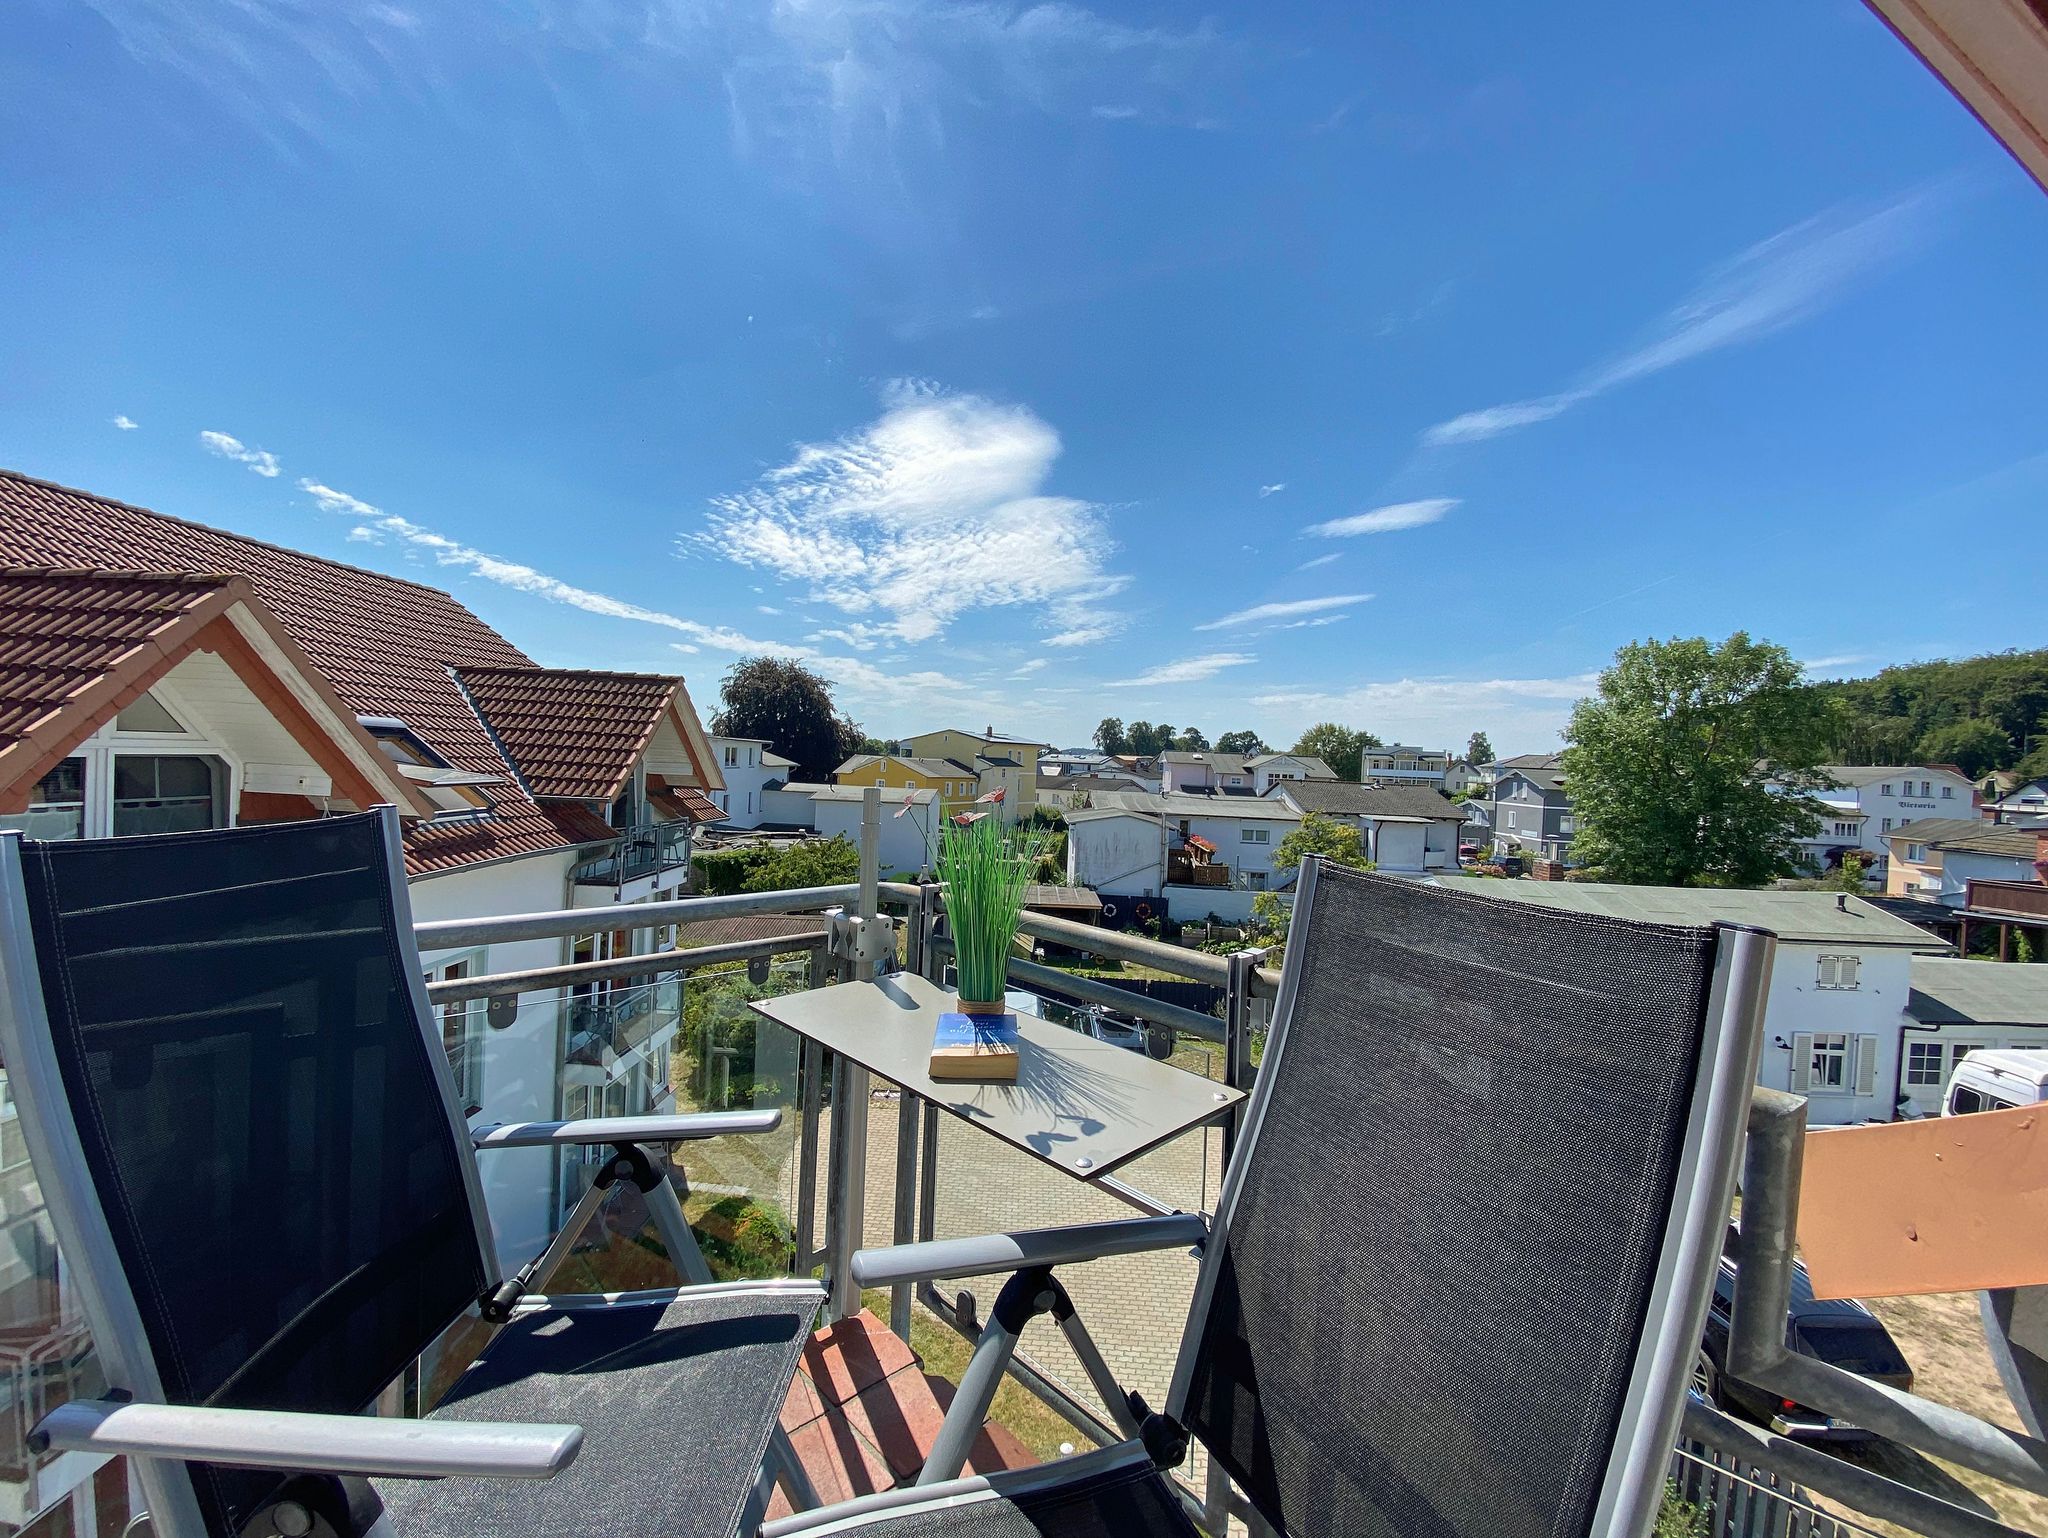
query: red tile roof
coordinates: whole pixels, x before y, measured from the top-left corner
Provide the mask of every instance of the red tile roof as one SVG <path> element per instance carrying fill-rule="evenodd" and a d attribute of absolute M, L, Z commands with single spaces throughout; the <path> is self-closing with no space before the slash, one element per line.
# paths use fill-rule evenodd
<path fill-rule="evenodd" d="M 575 800 L 555 800 L 543 803 L 542 808 L 566 841 L 575 844 L 604 843 L 617 836 L 617 832 L 600 816 Z"/>
<path fill-rule="evenodd" d="M 456 769 L 504 775 L 510 767 L 450 673 L 450 668 L 533 668 L 532 661 L 448 593 L 0 470 L 0 564 L 176 573 L 227 572 L 243 576 L 350 709 L 360 714 L 399 717 Z M 566 836 L 522 788 L 510 783 L 493 788 L 494 816 L 445 824 L 417 822 L 407 832 L 407 866 L 416 874 L 564 847 Z"/>
<path fill-rule="evenodd" d="M 9 566 L 0 568 L 0 753 L 16 745 L 84 688 L 154 648 L 154 642 L 229 584 L 225 575 L 120 573 Z"/>
<path fill-rule="evenodd" d="M 635 766 L 676 697 L 682 679 L 670 676 L 502 666 L 458 668 L 456 677 L 535 797 L 613 802 L 626 788 Z"/>
<path fill-rule="evenodd" d="M 649 775 L 649 801 L 668 810 L 674 817 L 685 818 L 697 824 L 724 821 L 728 815 L 700 788 L 689 786 L 670 786 L 665 781 L 656 785 L 658 776 Z"/>

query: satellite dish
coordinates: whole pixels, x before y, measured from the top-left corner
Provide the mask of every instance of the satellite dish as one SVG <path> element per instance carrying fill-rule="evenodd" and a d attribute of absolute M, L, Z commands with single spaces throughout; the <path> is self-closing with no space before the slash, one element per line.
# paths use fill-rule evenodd
<path fill-rule="evenodd" d="M 489 998 L 486 1010 L 486 1023 L 491 1028 L 501 1030 L 509 1028 L 515 1022 L 518 1011 L 517 995 L 501 994 Z"/>

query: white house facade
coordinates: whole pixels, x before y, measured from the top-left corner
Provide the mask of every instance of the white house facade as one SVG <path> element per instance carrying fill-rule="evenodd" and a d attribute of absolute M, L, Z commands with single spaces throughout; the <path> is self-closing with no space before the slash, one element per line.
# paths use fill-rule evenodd
<path fill-rule="evenodd" d="M 1435 750 L 1398 744 L 1366 749 L 1361 757 L 1360 781 L 1371 782 L 1420 784 L 1442 788 L 1452 760 L 1448 750 Z"/>
<path fill-rule="evenodd" d="M 708 740 L 726 783 L 724 790 L 711 793 L 711 798 L 725 814 L 724 825 L 736 829 L 754 829 L 766 819 L 765 791 L 769 785 L 783 781 L 794 767 L 793 761 L 772 752 L 767 740 L 715 735 Z"/>
<path fill-rule="evenodd" d="M 1455 868 L 1464 808 L 1427 784 L 1375 785 L 1333 781 L 1304 781 L 1280 787 L 1273 797 L 1300 813 L 1315 812 L 1358 827 L 1367 856 L 1382 873 L 1412 876 Z"/>
<path fill-rule="evenodd" d="M 1815 793 L 1824 806 L 1822 828 L 1817 836 L 1801 843 L 1808 864 L 1817 870 L 1838 867 L 1850 852 L 1864 859 L 1873 874 L 1880 874 L 1889 856 L 1889 834 L 1906 823 L 1927 818 L 1966 818 L 1979 815 L 1976 788 L 1968 778 L 1955 769 L 1923 765 L 1865 766 L 1827 765 L 1821 768 L 1837 785 Z"/>
<path fill-rule="evenodd" d="M 1103 792 L 1092 798 L 1091 807 L 1067 813 L 1068 885 L 1093 887 L 1105 900 L 1145 898 L 1177 920 L 1200 920 L 1212 914 L 1233 923 L 1248 917 L 1255 894 L 1291 884 L 1291 873 L 1276 872 L 1272 859 L 1288 830 L 1299 823 L 1299 813 L 1280 800 L 1249 797 Z"/>

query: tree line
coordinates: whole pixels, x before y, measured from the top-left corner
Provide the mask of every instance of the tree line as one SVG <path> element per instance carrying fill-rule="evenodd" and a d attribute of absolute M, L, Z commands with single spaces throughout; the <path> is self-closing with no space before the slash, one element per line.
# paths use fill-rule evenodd
<path fill-rule="evenodd" d="M 2028 778 L 2048 773 L 2048 650 L 2008 651 L 1962 659 L 1921 662 L 1886 668 L 1869 678 L 1823 681 L 1811 686 L 1829 706 L 1831 760 L 1846 764 L 1949 763 L 1976 779 L 1994 770 L 2012 770 Z"/>
<path fill-rule="evenodd" d="M 1120 718 L 1110 717 L 1100 721 L 1093 738 L 1097 750 L 1106 754 L 1151 757 L 1167 751 L 1239 753 L 1253 755 L 1276 751 L 1254 730 L 1224 732 L 1212 742 L 1200 729 L 1139 721 L 1126 725 Z M 1321 759 L 1341 779 L 1355 782 L 1361 778 L 1363 752 L 1384 746 L 1382 739 L 1372 732 L 1323 721 L 1310 727 L 1285 751 Z M 1464 756 L 1474 764 L 1493 762 L 1494 752 L 1484 732 L 1472 733 Z"/>

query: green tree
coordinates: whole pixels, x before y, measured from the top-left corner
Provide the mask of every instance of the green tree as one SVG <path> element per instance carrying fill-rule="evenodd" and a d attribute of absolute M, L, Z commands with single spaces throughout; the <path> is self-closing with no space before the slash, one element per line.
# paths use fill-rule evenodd
<path fill-rule="evenodd" d="M 841 834 L 830 840 L 808 839 L 793 845 L 755 868 L 748 875 L 741 890 L 748 892 L 781 891 L 820 886 L 842 885 L 857 879 L 859 872 L 859 852 L 856 846 Z"/>
<path fill-rule="evenodd" d="M 1915 756 L 1917 762 L 1935 764 L 1953 764 L 1973 780 L 2012 760 L 2012 742 L 1995 722 L 1984 718 L 1973 718 L 1934 727 L 1920 738 Z"/>
<path fill-rule="evenodd" d="M 1250 927 L 1255 937 L 1268 944 L 1284 944 L 1287 938 L 1292 908 L 1273 891 L 1262 891 L 1254 895 Z"/>
<path fill-rule="evenodd" d="M 1175 744 L 1175 732 L 1170 725 L 1163 723 L 1157 725 L 1143 720 L 1131 723 L 1127 733 L 1128 752 L 1143 756 L 1153 756 L 1173 748 Z"/>
<path fill-rule="evenodd" d="M 1371 864 L 1366 857 L 1361 832 L 1355 823 L 1342 822 L 1321 813 L 1310 812 L 1283 839 L 1273 858 L 1274 869 L 1294 870 L 1304 857 L 1311 854 L 1322 855 L 1334 863 L 1361 869 L 1371 869 Z"/>
<path fill-rule="evenodd" d="M 1342 780 L 1354 782 L 1360 780 L 1362 754 L 1365 749 L 1380 747 L 1381 739 L 1369 732 L 1348 728 L 1333 722 L 1321 722 L 1306 730 L 1290 751 L 1319 758 Z"/>
<path fill-rule="evenodd" d="M 1630 884 L 1756 886 L 1797 869 L 1799 840 L 1819 833 L 1821 808 L 1811 792 L 1831 783 L 1819 767 L 1828 745 L 1829 721 L 1824 699 L 1803 683 L 1800 667 L 1783 648 L 1738 632 L 1717 645 L 1701 637 L 1625 645 L 1601 676 L 1597 694 L 1576 704 L 1568 730 L 1562 769 L 1576 824 L 1572 855 L 1607 879 Z"/>
<path fill-rule="evenodd" d="M 1219 752 L 1254 755 L 1266 752 L 1266 745 L 1256 731 L 1244 730 L 1223 733 L 1216 741 L 1215 749 Z"/>
<path fill-rule="evenodd" d="M 1836 710 L 1830 734 L 1832 761 L 1854 764 L 1908 763 L 1926 755 L 1920 744 L 1934 730 L 1964 722 L 1989 721 L 2007 742 L 2002 755 L 1986 768 L 2010 768 L 2040 745 L 2039 734 L 2048 731 L 2048 648 L 1913 663 L 1887 668 L 1868 678 L 1823 681 L 1814 686 Z M 1977 739 L 1989 747 L 1988 736 Z"/>
<path fill-rule="evenodd" d="M 1175 746 L 1182 752 L 1210 752 L 1210 745 L 1206 736 L 1195 727 L 1182 728 L 1175 742 Z"/>
<path fill-rule="evenodd" d="M 892 753 L 896 750 L 896 744 L 864 733 L 858 746 L 855 750 L 860 753 L 880 756 Z"/>
<path fill-rule="evenodd" d="M 775 751 L 795 761 L 795 778 L 823 783 L 846 757 L 859 750 L 865 736 L 858 726 L 838 711 L 832 698 L 830 681 L 795 660 L 769 657 L 740 659 L 726 674 L 721 685 L 722 708 L 711 720 L 716 734 L 766 739 Z"/>
<path fill-rule="evenodd" d="M 1466 761 L 1476 766 L 1495 762 L 1495 754 L 1487 735 L 1484 731 L 1473 732 L 1469 740 L 1465 755 Z"/>
<path fill-rule="evenodd" d="M 1099 752 L 1109 755 L 1128 753 L 1130 749 L 1123 721 L 1119 718 L 1109 717 L 1100 722 L 1093 735 L 1093 742 Z"/>

